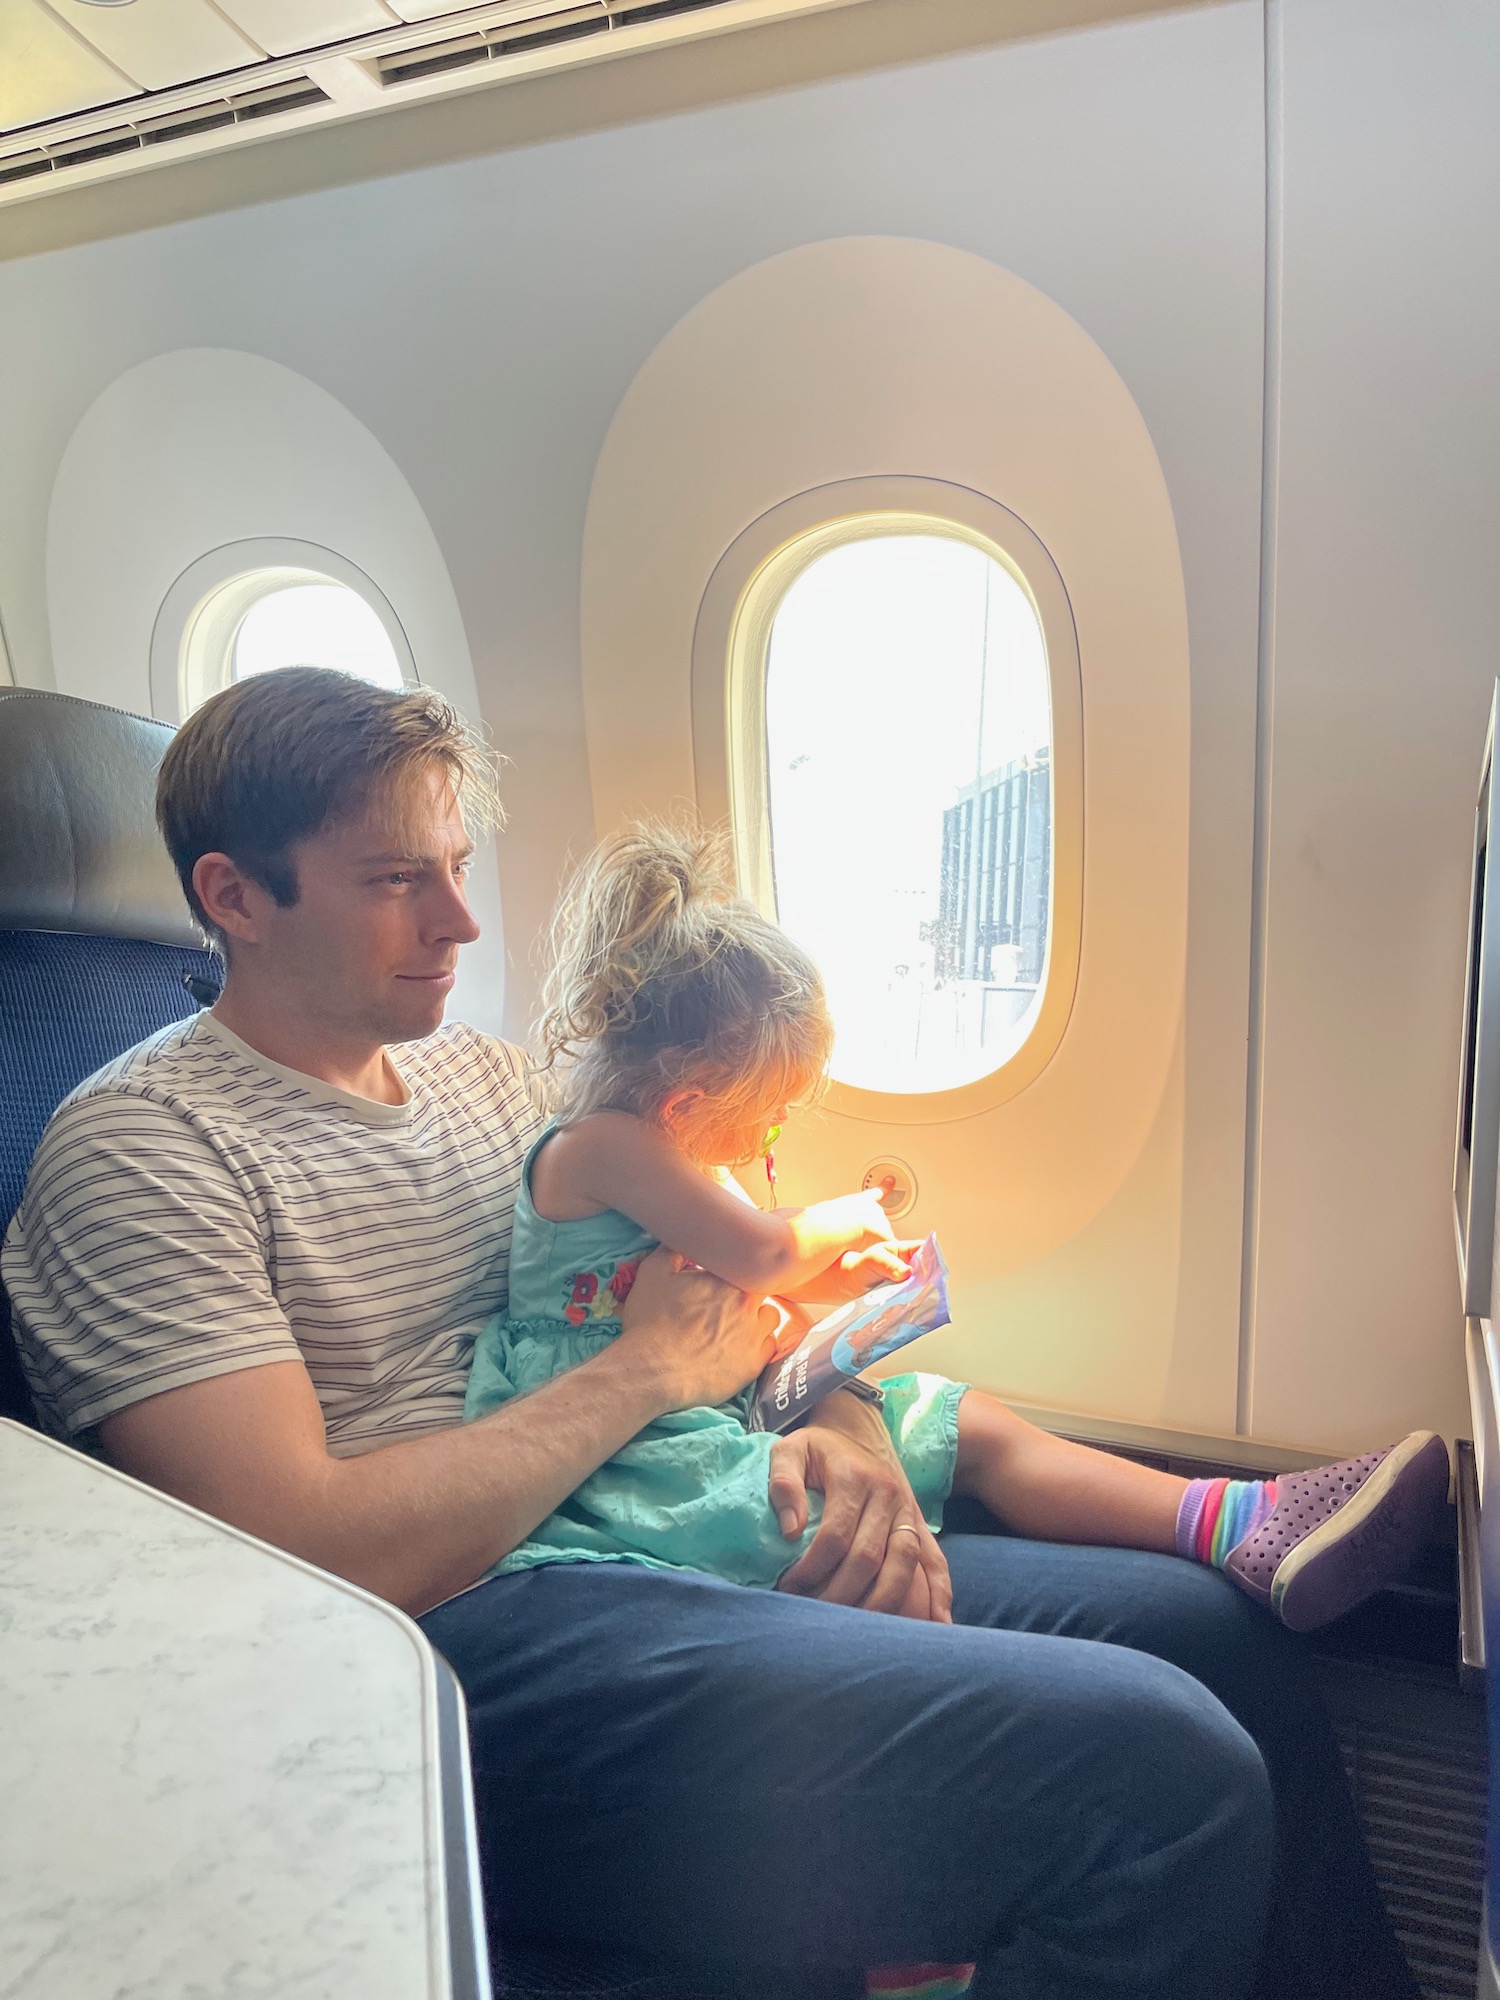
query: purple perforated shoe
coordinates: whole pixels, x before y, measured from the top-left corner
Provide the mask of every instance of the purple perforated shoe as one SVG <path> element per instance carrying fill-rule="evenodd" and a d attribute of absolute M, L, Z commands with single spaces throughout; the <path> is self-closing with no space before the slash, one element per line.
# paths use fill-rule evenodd
<path fill-rule="evenodd" d="M 1275 1511 L 1224 1560 L 1224 1570 L 1247 1594 L 1266 1605 L 1292 1630 L 1307 1631 L 1327 1624 L 1383 1586 L 1401 1579 L 1432 1529 L 1448 1494 L 1449 1463 L 1446 1445 L 1436 1434 L 1422 1430 L 1384 1451 L 1277 1479 Z"/>

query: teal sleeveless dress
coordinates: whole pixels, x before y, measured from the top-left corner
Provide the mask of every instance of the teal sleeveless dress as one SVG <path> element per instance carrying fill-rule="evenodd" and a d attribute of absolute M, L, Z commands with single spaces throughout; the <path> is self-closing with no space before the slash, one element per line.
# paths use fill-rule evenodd
<path fill-rule="evenodd" d="M 732 1582 L 768 1588 L 806 1550 L 821 1514 L 821 1497 L 810 1493 L 811 1517 L 803 1537 L 789 1541 L 781 1533 L 766 1493 L 773 1436 L 746 1429 L 749 1390 L 727 1404 L 674 1412 L 654 1422 L 583 1482 L 568 1500 L 489 1573 L 495 1576 L 554 1562 L 605 1561 L 708 1572 Z M 658 1245 L 635 1222 L 616 1210 L 578 1221 L 552 1223 L 536 1213 L 530 1194 L 531 1165 L 552 1131 L 540 1137 L 526 1158 L 515 1210 L 508 1312 L 491 1317 L 477 1340 L 465 1405 L 466 1420 L 479 1417 L 600 1353 L 621 1331 L 618 1313 L 641 1259 Z M 884 1379 L 884 1420 L 928 1524 L 936 1530 L 951 1487 L 957 1446 L 957 1409 L 965 1386 L 931 1375 L 908 1374 Z"/>

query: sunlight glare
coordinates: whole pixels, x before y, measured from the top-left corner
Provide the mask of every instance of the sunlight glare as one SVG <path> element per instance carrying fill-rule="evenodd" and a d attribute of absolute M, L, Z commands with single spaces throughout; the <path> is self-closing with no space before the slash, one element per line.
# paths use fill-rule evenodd
<path fill-rule="evenodd" d="M 997 1068 L 1023 1041 L 1040 1004 L 1040 987 L 1017 982 L 1014 954 L 984 979 L 944 977 L 935 962 L 943 864 L 944 815 L 977 780 L 1050 752 L 1050 696 L 1043 634 L 1028 594 L 1006 568 L 969 542 L 935 534 L 874 537 L 844 543 L 814 562 L 789 589 L 775 617 L 768 654 L 766 712 L 772 838 L 779 920 L 818 958 L 838 1029 L 832 1072 L 838 1080 L 876 1090 L 914 1093 L 955 1087 Z M 1050 871 L 1050 846 L 1031 866 Z"/>

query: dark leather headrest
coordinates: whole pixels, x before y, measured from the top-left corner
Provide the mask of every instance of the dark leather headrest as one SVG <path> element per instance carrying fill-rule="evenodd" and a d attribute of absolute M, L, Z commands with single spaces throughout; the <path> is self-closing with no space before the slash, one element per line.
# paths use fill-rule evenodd
<path fill-rule="evenodd" d="M 88 701 L 40 690 L 0 688 L 0 928 L 104 935 L 202 948 L 203 940 L 192 919 L 153 817 L 157 769 L 173 732 L 168 726 Z"/>

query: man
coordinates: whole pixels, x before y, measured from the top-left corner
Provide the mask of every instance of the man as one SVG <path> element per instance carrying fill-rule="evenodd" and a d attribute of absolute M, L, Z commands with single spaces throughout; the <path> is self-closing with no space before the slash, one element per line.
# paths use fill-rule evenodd
<path fill-rule="evenodd" d="M 647 1422 L 673 1408 L 720 1401 L 755 1376 L 772 1350 L 771 1311 L 660 1251 L 641 1268 L 618 1340 L 588 1364 L 468 1427 L 458 1423 L 474 1332 L 504 1300 L 511 1207 L 536 1118 L 515 1052 L 442 1016 L 459 948 L 476 934 L 462 884 L 490 785 L 482 752 L 435 699 L 302 668 L 245 682 L 206 703 L 176 737 L 162 768 L 158 815 L 195 915 L 223 945 L 228 977 L 214 1011 L 156 1036 L 82 1085 L 48 1125 L 3 1262 L 29 1378 L 48 1424 L 97 1441 L 115 1465 L 418 1613 L 467 1689 L 488 1893 L 503 1927 L 715 1966 L 759 1967 L 762 1993 L 803 1972 L 853 1980 L 867 1963 L 976 1960 L 979 2000 L 1228 2000 L 1247 1992 L 1290 2000 L 1416 1995 L 1377 1902 L 1335 1751 L 1296 1642 L 1208 1570 L 1149 1554 L 1033 1545 L 992 1532 L 930 1536 L 868 1406 L 841 1391 L 777 1449 L 768 1497 L 790 1535 L 803 1527 L 809 1486 L 825 1496 L 820 1534 L 774 1595 L 687 1574 L 583 1564 L 482 1581 L 493 1564 Z"/>

